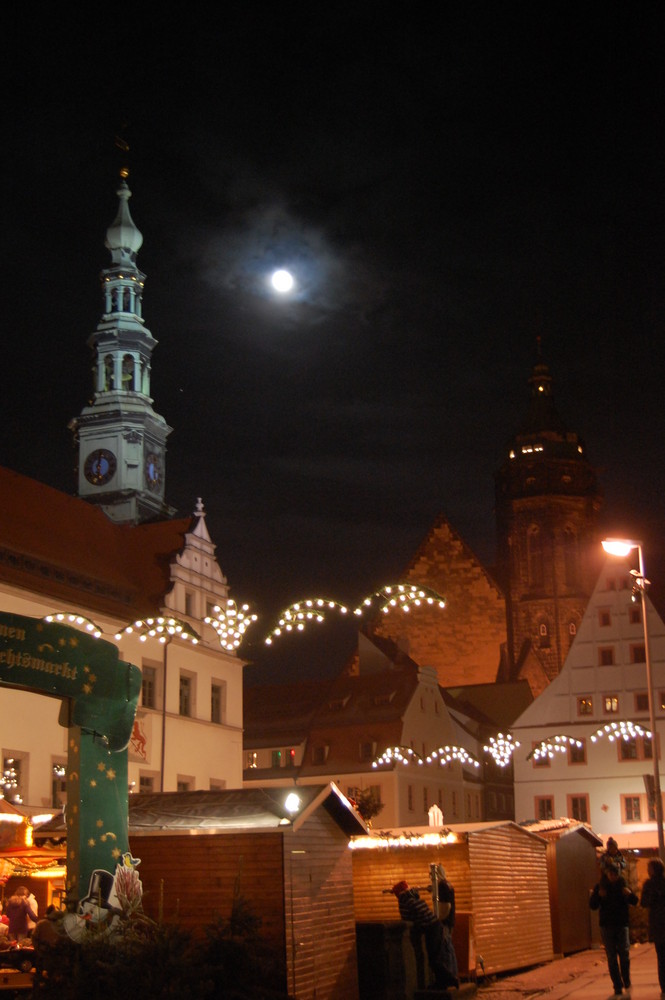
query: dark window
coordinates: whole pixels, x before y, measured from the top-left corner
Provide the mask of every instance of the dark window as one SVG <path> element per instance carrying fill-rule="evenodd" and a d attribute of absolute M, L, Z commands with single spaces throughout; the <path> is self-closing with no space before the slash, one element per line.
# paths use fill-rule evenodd
<path fill-rule="evenodd" d="M 630 663 L 646 663 L 645 646 L 642 642 L 642 644 L 632 644 L 630 648 Z"/>
<path fill-rule="evenodd" d="M 156 669 L 148 666 L 142 666 L 142 707 L 156 708 Z"/>
<path fill-rule="evenodd" d="M 179 714 L 182 716 L 191 716 L 191 677 L 181 674 L 180 678 L 179 697 Z"/>
<path fill-rule="evenodd" d="M 282 757 L 281 750 L 273 750 L 271 754 L 271 767 L 274 769 L 278 769 L 281 767 Z"/>
<path fill-rule="evenodd" d="M 611 624 L 611 616 L 609 611 L 604 609 L 599 611 L 599 625 L 602 627 L 609 627 Z"/>
<path fill-rule="evenodd" d="M 546 820 L 553 819 L 554 815 L 554 802 L 553 797 L 538 797 L 536 800 L 536 820 Z"/>
<path fill-rule="evenodd" d="M 638 760 L 638 752 L 637 739 L 633 737 L 628 739 L 621 739 L 619 742 L 619 754 L 621 760 Z"/>
<path fill-rule="evenodd" d="M 575 744 L 569 744 L 569 764 L 581 764 L 586 763 L 586 744 L 584 740 L 580 741 L 581 745 L 580 747 Z"/>
<path fill-rule="evenodd" d="M 572 818 L 577 820 L 580 822 L 588 823 L 589 819 L 588 804 L 588 798 L 585 794 L 580 796 L 570 796 L 570 814 Z"/>
<path fill-rule="evenodd" d="M 639 692 L 635 694 L 635 710 L 639 712 L 645 712 L 649 710 L 648 693 L 646 692 Z"/>
<path fill-rule="evenodd" d="M 599 661 L 599 665 L 602 666 L 614 665 L 614 647 L 604 647 L 598 649 Z"/>
<path fill-rule="evenodd" d="M 640 798 L 637 796 L 633 797 L 627 795 L 624 799 L 624 810 L 625 822 L 640 822 L 641 820 Z"/>

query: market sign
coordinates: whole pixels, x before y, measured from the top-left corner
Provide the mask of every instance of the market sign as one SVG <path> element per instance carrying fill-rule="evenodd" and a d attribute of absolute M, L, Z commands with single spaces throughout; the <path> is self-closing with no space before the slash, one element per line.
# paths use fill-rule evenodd
<path fill-rule="evenodd" d="M 130 855 L 128 840 L 128 745 L 132 732 L 141 684 L 141 673 L 137 667 L 119 659 L 117 649 L 113 644 L 78 631 L 69 626 L 21 616 L 0 613 L 0 685 L 26 689 L 61 699 L 60 723 L 68 729 L 67 805 L 65 814 L 67 834 L 67 890 L 79 900 L 87 893 L 95 872 L 114 872 L 117 864 Z"/>

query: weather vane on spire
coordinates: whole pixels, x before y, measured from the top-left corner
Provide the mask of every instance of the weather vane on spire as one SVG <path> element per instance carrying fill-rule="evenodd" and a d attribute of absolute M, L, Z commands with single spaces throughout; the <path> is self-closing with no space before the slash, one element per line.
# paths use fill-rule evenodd
<path fill-rule="evenodd" d="M 114 145 L 125 154 L 129 154 L 130 148 L 129 142 L 122 136 L 129 124 L 123 121 L 121 131 L 114 136 Z M 119 170 L 120 176 L 124 181 L 129 177 L 129 167 L 125 165 L 122 165 Z"/>

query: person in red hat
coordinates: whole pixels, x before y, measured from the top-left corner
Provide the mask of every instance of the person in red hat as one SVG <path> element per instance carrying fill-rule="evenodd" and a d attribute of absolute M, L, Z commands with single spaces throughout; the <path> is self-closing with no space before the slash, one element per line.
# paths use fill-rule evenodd
<path fill-rule="evenodd" d="M 401 919 L 412 924 L 411 936 L 414 948 L 418 949 L 418 939 L 424 938 L 429 964 L 434 976 L 434 988 L 445 992 L 448 987 L 457 987 L 459 982 L 446 967 L 443 944 L 443 929 L 440 921 L 426 902 L 421 899 L 417 890 L 411 889 L 405 880 L 401 880 L 391 888 L 397 899 Z"/>

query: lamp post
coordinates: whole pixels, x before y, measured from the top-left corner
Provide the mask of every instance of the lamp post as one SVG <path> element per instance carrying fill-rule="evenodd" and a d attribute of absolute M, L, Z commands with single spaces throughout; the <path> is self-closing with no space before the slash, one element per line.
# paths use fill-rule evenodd
<path fill-rule="evenodd" d="M 633 594 L 638 593 L 640 597 L 644 640 L 649 722 L 652 735 L 652 753 L 655 815 L 656 819 L 659 857 L 665 862 L 665 844 L 663 826 L 663 811 L 658 756 L 658 744 L 655 714 L 655 709 L 648 629 L 646 593 L 650 582 L 645 575 L 642 543 L 638 540 L 610 538 L 602 541 L 603 549 L 609 554 L 625 558 L 635 548 L 638 553 L 638 570 L 631 570 L 631 574 L 634 578 L 634 587 Z"/>

